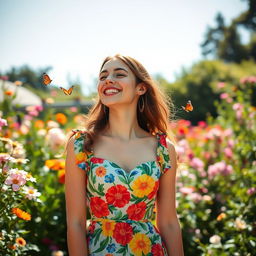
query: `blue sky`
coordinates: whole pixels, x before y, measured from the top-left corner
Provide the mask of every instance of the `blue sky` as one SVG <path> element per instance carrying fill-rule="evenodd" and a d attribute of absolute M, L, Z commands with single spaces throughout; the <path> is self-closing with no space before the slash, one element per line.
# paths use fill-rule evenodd
<path fill-rule="evenodd" d="M 72 79 L 80 78 L 84 93 L 87 94 L 95 89 L 95 83 L 101 63 L 106 56 L 118 53 L 136 58 L 144 65 L 151 75 L 161 74 L 168 80 L 173 82 L 175 75 L 180 73 L 182 67 L 188 67 L 202 58 L 200 44 L 203 40 L 207 25 L 213 25 L 216 13 L 220 11 L 229 23 L 232 18 L 236 16 L 247 8 L 247 2 L 239 0 L 138 0 L 121 1 L 111 0 L 106 1 L 102 0 L 22 0 L 0 0 L 0 27 L 1 31 L 0 50 L 0 70 L 4 71 L 13 66 L 20 66 L 26 63 L 35 69 L 50 66 L 54 67 L 49 74 L 53 80 L 54 84 L 68 88 L 68 77 Z"/>

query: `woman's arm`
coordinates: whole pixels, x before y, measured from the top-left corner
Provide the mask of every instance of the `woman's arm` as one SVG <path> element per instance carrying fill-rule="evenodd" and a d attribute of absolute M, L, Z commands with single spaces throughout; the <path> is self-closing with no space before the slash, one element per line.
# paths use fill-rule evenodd
<path fill-rule="evenodd" d="M 184 256 L 182 237 L 180 226 L 176 211 L 176 179 L 177 161 L 177 157 L 174 145 L 167 139 L 167 145 L 169 153 L 170 159 L 171 167 L 165 174 L 161 176 L 160 180 L 159 189 L 157 197 L 156 206 L 157 211 L 156 222 L 157 226 L 166 245 L 169 256 Z"/>
<path fill-rule="evenodd" d="M 85 171 L 79 168 L 76 164 L 74 149 L 74 136 L 69 141 L 67 147 L 67 153 L 65 169 L 65 188 L 66 210 L 67 232 L 67 240 L 68 246 L 69 256 L 87 256 L 88 254 L 87 244 L 86 237 L 86 175 Z"/>

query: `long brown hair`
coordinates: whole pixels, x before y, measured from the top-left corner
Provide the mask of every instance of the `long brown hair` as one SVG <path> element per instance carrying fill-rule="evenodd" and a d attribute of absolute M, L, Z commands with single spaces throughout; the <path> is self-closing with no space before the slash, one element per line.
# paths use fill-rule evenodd
<path fill-rule="evenodd" d="M 101 71 L 105 63 L 109 61 L 114 59 L 118 59 L 124 62 L 130 69 L 136 77 L 136 85 L 143 82 L 147 89 L 145 93 L 141 95 L 138 101 L 137 108 L 137 113 L 138 123 L 141 128 L 153 135 L 154 135 L 158 132 L 162 132 L 167 134 L 168 138 L 175 142 L 174 136 L 170 128 L 169 124 L 172 119 L 174 119 L 174 106 L 170 96 L 166 95 L 165 93 L 159 86 L 151 77 L 147 71 L 142 64 L 132 57 L 117 54 L 115 55 L 106 57 L 103 62 L 101 66 L 100 71 Z M 87 138 L 84 145 L 84 149 L 90 153 L 94 138 L 107 126 L 109 118 L 109 109 L 106 105 L 104 110 L 104 105 L 101 103 L 99 95 L 97 95 L 96 102 L 87 115 L 85 115 L 86 119 L 85 124 L 85 129 L 87 132 Z M 144 111 L 141 113 L 139 110 L 140 99 L 142 96 L 144 99 Z"/>

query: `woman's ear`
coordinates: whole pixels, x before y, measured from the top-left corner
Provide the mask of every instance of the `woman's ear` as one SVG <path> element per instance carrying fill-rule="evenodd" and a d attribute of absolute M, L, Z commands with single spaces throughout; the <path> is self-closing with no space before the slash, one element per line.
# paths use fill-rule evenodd
<path fill-rule="evenodd" d="M 144 83 L 140 83 L 137 85 L 138 91 L 139 89 L 139 94 L 142 95 L 147 91 L 146 87 Z"/>

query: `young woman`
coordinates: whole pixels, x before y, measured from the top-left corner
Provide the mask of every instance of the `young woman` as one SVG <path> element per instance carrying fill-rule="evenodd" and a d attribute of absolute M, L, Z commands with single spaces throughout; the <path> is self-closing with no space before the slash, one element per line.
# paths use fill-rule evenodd
<path fill-rule="evenodd" d="M 167 98 L 140 63 L 131 57 L 123 56 L 118 54 L 113 57 L 106 57 L 100 69 L 98 84 L 98 99 L 94 107 L 90 110 L 84 130 L 75 130 L 67 145 L 65 194 L 66 198 L 68 248 L 70 256 L 98 255 L 102 256 L 121 255 L 154 255 L 183 256 L 182 234 L 176 212 L 175 187 L 177 163 L 175 148 L 171 138 L 171 132 L 168 126 L 172 105 L 171 100 Z M 151 223 L 156 211 L 156 225 Z M 90 213 L 90 218 L 88 228 L 86 224 Z"/>

